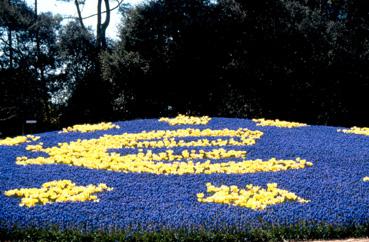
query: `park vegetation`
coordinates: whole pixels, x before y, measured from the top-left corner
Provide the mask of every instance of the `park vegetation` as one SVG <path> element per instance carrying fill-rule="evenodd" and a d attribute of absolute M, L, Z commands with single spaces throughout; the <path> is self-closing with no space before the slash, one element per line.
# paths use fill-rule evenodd
<path fill-rule="evenodd" d="M 159 0 L 145 1 L 135 6 L 130 6 L 120 1 L 96 0 L 97 14 L 89 17 L 98 18 L 97 29 L 87 28 L 81 14 L 67 20 L 61 16 L 50 13 L 41 13 L 21 0 L 0 0 L 0 136 L 18 135 L 24 131 L 25 120 L 38 120 L 36 131 L 52 130 L 78 123 L 175 116 L 179 114 L 258 118 L 290 120 L 313 124 L 324 124 L 346 126 L 366 126 L 369 122 L 369 115 L 366 107 L 369 88 L 369 2 L 364 0 L 353 1 L 335 0 Z M 105 35 L 110 22 L 111 11 L 120 11 L 121 23 L 118 39 L 111 39 Z M 76 0 L 71 2 L 79 11 L 84 1 Z M 102 11 L 102 5 L 109 11 Z"/>

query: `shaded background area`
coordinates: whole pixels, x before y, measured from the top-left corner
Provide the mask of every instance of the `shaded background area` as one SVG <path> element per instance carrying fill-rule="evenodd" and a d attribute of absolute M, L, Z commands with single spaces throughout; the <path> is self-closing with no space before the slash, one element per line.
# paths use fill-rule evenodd
<path fill-rule="evenodd" d="M 337 0 L 261 0 L 159 0 L 147 1 L 135 6 L 129 6 L 119 1 L 96 0 L 96 4 L 113 7 L 118 6 L 121 17 L 119 39 L 109 39 L 106 35 L 106 28 L 109 24 L 108 14 L 98 10 L 94 18 L 101 16 L 97 29 L 87 28 L 78 16 L 65 24 L 61 24 L 63 17 L 49 13 L 41 13 L 21 0 L 0 0 L 0 132 L 2 136 L 56 129 L 75 123 L 123 120 L 177 115 L 181 114 L 255 118 L 259 117 L 342 126 L 369 126 L 369 114 L 367 109 L 369 86 L 369 2 L 362 0 L 355 1 Z M 32 129 L 25 127 L 25 120 L 37 120 L 37 124 Z M 76 1 L 82 7 L 85 1 Z"/>

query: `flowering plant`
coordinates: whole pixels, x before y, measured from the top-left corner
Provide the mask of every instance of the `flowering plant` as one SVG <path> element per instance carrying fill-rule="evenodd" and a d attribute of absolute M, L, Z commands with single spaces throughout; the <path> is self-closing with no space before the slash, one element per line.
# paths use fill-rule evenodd
<path fill-rule="evenodd" d="M 301 221 L 320 223 L 324 222 L 332 225 L 363 224 L 369 219 L 369 185 L 368 180 L 369 171 L 367 162 L 369 155 L 368 136 L 337 132 L 337 128 L 318 126 L 292 127 L 258 126 L 253 120 L 214 118 L 207 124 L 184 124 L 177 126 L 154 119 L 113 123 L 115 128 L 97 131 L 60 133 L 54 132 L 38 134 L 39 140 L 31 138 L 12 146 L 0 142 L 0 226 L 11 228 L 14 224 L 20 227 L 45 227 L 55 225 L 65 228 L 75 228 L 82 225 L 86 228 L 138 228 L 151 229 L 167 227 L 174 228 L 192 228 L 197 226 L 214 229 L 226 226 L 242 229 L 246 226 L 258 227 L 266 223 L 281 225 L 297 224 Z"/>

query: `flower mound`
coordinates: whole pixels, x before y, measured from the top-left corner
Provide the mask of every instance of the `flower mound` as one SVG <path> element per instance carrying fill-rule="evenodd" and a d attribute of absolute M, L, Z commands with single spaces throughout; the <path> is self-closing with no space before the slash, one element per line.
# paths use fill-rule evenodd
<path fill-rule="evenodd" d="M 293 193 L 278 188 L 276 183 L 267 183 L 267 189 L 260 188 L 259 186 L 255 186 L 251 184 L 247 185 L 245 189 L 241 189 L 234 185 L 230 186 L 223 185 L 219 187 L 214 186 L 210 183 L 206 183 L 208 193 L 215 193 L 211 196 L 205 197 L 203 193 L 198 193 L 197 196 L 199 202 L 210 203 L 215 203 L 228 204 L 236 206 L 246 207 L 255 210 L 263 210 L 268 206 L 283 203 L 290 201 L 296 201 L 302 203 L 310 202 L 299 197 Z"/>
<path fill-rule="evenodd" d="M 271 126 L 283 128 L 292 128 L 301 127 L 308 126 L 306 125 L 308 124 L 295 122 L 281 121 L 277 119 L 275 120 L 257 119 L 253 119 L 253 120 L 257 125 L 258 126 Z"/>
<path fill-rule="evenodd" d="M 220 229 L 224 228 L 241 229 L 263 226 L 267 224 L 287 226 L 304 222 L 311 224 L 327 223 L 333 226 L 364 225 L 369 221 L 369 184 L 368 180 L 369 136 L 338 133 L 336 127 L 308 126 L 301 128 L 279 128 L 267 126 L 259 126 L 250 119 L 213 118 L 206 124 L 184 124 L 177 126 L 154 119 L 126 121 L 112 124 L 116 128 L 87 132 L 70 132 L 66 133 L 52 132 L 38 134 L 38 141 L 32 139 L 17 145 L 0 145 L 0 228 L 27 227 L 47 228 L 51 226 L 74 229 L 141 229 L 154 230 L 162 228 L 199 228 Z M 46 186 L 51 181 L 70 180 L 60 190 L 55 186 Z M 211 183 L 211 188 L 207 193 L 203 186 L 207 183 Z M 92 185 L 97 189 L 98 195 L 92 192 Z M 100 202 L 82 202 L 79 198 L 92 201 Z"/>
<path fill-rule="evenodd" d="M 164 117 L 159 119 L 160 122 L 166 122 L 171 125 L 183 125 L 187 124 L 196 125 L 206 125 L 211 119 L 211 118 L 207 116 L 199 117 L 190 116 L 182 115 L 181 114 L 174 118 L 164 118 Z"/>
<path fill-rule="evenodd" d="M 111 123 L 111 122 L 106 123 L 104 122 L 97 124 L 85 124 L 70 126 L 72 127 L 63 128 L 62 133 L 74 132 L 78 132 L 83 133 L 101 130 L 107 130 L 115 128 L 119 129 L 119 126 Z"/>
<path fill-rule="evenodd" d="M 74 202 L 80 201 L 78 202 L 93 201 L 98 202 L 97 196 L 93 195 L 94 194 L 106 190 L 110 191 L 113 189 L 106 186 L 108 185 L 102 183 L 97 186 L 93 185 L 83 186 L 76 186 L 76 184 L 69 180 L 59 180 L 55 181 L 44 183 L 40 189 L 36 188 L 26 188 L 9 190 L 4 193 L 7 196 L 11 196 L 22 197 L 21 201 L 20 206 L 32 207 L 38 204 L 44 205 L 50 203 L 55 203 L 71 201 Z"/>

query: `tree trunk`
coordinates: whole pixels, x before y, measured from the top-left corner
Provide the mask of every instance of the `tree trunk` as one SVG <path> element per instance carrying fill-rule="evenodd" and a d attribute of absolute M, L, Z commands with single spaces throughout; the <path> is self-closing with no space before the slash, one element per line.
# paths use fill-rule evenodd
<path fill-rule="evenodd" d="M 14 60 L 13 47 L 12 30 L 10 24 L 8 27 L 8 34 L 9 50 L 9 65 L 10 69 L 13 69 L 14 66 L 13 61 Z M 8 0 L 9 7 L 11 7 L 11 0 Z"/>
<path fill-rule="evenodd" d="M 107 48 L 106 33 L 107 28 L 110 22 L 110 11 L 111 11 L 110 7 L 109 0 L 104 0 L 105 7 L 105 12 L 106 16 L 104 21 L 102 24 L 102 12 L 103 14 L 102 7 L 102 2 L 103 0 L 98 0 L 97 17 L 97 46 L 98 50 L 103 50 Z"/>
<path fill-rule="evenodd" d="M 110 9 L 109 0 L 104 0 L 105 4 L 106 13 L 106 17 L 104 22 L 101 27 L 101 34 L 102 48 L 105 49 L 107 48 L 106 33 L 107 27 L 109 26 L 110 20 Z"/>
<path fill-rule="evenodd" d="M 12 31 L 10 27 L 8 27 L 8 34 L 9 50 L 9 65 L 10 69 L 13 69 L 14 65 L 13 64 L 13 58 L 14 60 L 13 53 L 13 44 L 12 35 Z"/>
<path fill-rule="evenodd" d="M 35 0 L 35 4 L 34 9 L 35 14 L 36 32 L 36 44 L 37 62 L 37 66 L 40 71 L 40 80 L 43 81 L 44 81 L 44 67 L 41 58 L 40 59 L 41 53 L 40 41 L 39 32 L 38 15 L 38 0 Z"/>
<path fill-rule="evenodd" d="M 97 49 L 100 50 L 102 46 L 102 28 L 101 24 L 102 12 L 102 0 L 98 0 L 97 13 L 97 32 L 96 41 Z"/>

